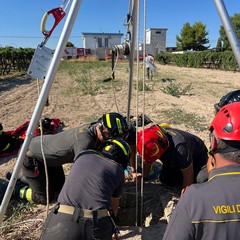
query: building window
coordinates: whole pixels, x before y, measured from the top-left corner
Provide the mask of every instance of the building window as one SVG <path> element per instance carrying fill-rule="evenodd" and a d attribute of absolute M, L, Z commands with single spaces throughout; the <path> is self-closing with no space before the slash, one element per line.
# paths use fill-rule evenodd
<path fill-rule="evenodd" d="M 102 38 L 98 38 L 98 47 L 102 47 Z"/>
<path fill-rule="evenodd" d="M 108 38 L 105 38 L 105 47 L 108 47 Z"/>
<path fill-rule="evenodd" d="M 156 34 L 161 34 L 161 31 L 156 31 Z"/>

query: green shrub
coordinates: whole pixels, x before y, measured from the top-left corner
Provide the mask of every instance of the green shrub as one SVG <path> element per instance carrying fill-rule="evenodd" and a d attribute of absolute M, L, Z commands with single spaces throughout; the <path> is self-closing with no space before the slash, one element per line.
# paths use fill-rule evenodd
<path fill-rule="evenodd" d="M 172 83 L 172 81 L 169 85 L 161 89 L 161 91 L 165 93 L 176 97 L 180 97 L 180 95 L 185 95 L 190 91 L 193 89 L 191 83 L 184 87 L 181 87 L 180 84 Z"/>
<path fill-rule="evenodd" d="M 205 118 L 192 113 L 187 113 L 179 109 L 173 108 L 175 109 L 170 109 L 161 111 L 161 115 L 164 115 L 160 118 L 164 118 L 164 121 L 168 122 L 170 125 L 173 124 L 181 125 L 182 124 L 189 128 L 191 128 L 198 131 L 205 131 L 207 128 L 207 123 Z"/>
<path fill-rule="evenodd" d="M 202 68 L 209 68 L 225 70 L 234 71 L 238 70 L 239 68 L 238 64 L 232 51 L 216 52 L 212 52 L 205 50 L 206 51 L 192 52 L 188 52 L 180 54 L 168 53 L 167 53 L 156 55 L 156 61 L 159 61 L 159 63 L 164 64 L 172 64 L 181 67 Z"/>

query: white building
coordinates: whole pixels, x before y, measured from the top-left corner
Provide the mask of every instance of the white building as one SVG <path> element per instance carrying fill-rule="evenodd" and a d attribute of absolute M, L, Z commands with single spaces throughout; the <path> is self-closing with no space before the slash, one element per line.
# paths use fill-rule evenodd
<path fill-rule="evenodd" d="M 83 44 L 83 48 L 90 48 L 92 53 L 97 55 L 100 59 L 104 59 L 106 54 L 108 54 L 112 48 L 116 45 L 119 45 L 123 43 L 122 39 L 123 35 L 122 33 L 89 33 L 85 32 L 83 33 L 82 34 Z M 164 28 L 150 28 L 146 30 L 146 53 L 154 55 L 159 54 L 163 52 L 166 52 L 166 33 L 168 29 Z M 141 56 L 143 53 L 143 44 L 140 44 L 139 48 L 140 54 Z"/>
<path fill-rule="evenodd" d="M 113 45 L 118 45 L 122 43 L 122 39 L 123 35 L 122 33 L 89 33 L 83 32 L 85 33 L 82 33 L 83 44 L 83 48 L 90 48 L 92 53 L 97 55 L 99 58 L 100 59 L 104 59 L 106 54 L 115 46 Z"/>
<path fill-rule="evenodd" d="M 159 54 L 162 52 L 166 52 L 166 33 L 168 29 L 164 28 L 150 28 L 146 30 L 146 53 L 154 55 Z"/>

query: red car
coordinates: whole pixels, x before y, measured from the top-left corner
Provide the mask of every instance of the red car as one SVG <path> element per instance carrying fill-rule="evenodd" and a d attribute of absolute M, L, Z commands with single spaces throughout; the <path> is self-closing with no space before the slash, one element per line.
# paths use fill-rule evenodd
<path fill-rule="evenodd" d="M 106 54 L 105 56 L 105 60 L 111 60 L 112 58 L 112 54 Z M 119 59 L 124 59 L 124 56 L 123 55 L 119 55 L 118 58 Z M 115 60 L 117 56 L 115 54 Z"/>

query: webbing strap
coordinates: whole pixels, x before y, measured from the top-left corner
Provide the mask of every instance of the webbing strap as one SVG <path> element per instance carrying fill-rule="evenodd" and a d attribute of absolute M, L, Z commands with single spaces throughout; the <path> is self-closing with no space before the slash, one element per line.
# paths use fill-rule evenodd
<path fill-rule="evenodd" d="M 4 149 L 1 151 L 3 151 L 7 150 L 10 146 L 10 143 L 8 143 Z"/>

